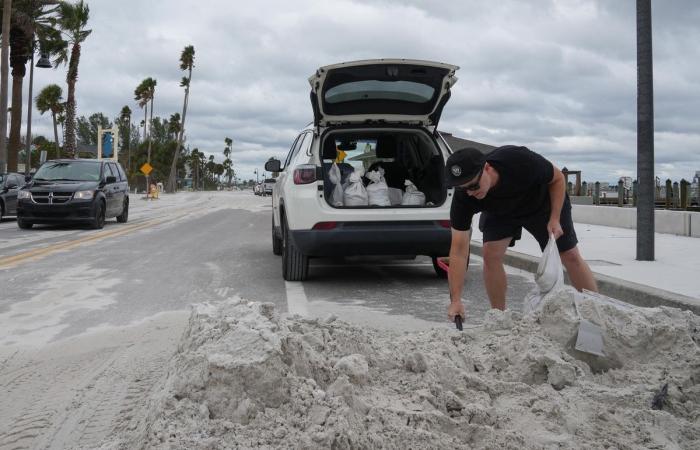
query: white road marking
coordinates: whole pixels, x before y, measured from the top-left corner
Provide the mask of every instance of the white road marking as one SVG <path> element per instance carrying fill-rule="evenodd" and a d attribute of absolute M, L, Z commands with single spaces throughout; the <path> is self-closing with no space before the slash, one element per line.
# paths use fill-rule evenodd
<path fill-rule="evenodd" d="M 285 281 L 287 304 L 288 313 L 291 315 L 297 314 L 303 317 L 309 317 L 308 308 L 308 300 L 306 296 L 302 282 L 295 282 Z"/>

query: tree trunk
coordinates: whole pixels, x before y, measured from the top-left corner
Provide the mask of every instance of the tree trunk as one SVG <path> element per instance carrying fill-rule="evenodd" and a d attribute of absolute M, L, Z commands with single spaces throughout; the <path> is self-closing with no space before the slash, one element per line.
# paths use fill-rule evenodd
<path fill-rule="evenodd" d="M 17 172 L 18 155 L 21 145 L 22 103 L 22 93 L 23 78 L 26 73 L 26 64 L 28 59 L 28 55 L 31 50 L 30 38 L 24 29 L 17 26 L 11 28 L 9 35 L 10 41 L 10 65 L 12 68 L 12 80 L 11 117 L 8 150 L 8 171 Z"/>
<path fill-rule="evenodd" d="M 9 69 L 8 62 L 9 38 L 10 22 L 12 7 L 12 0 L 4 0 L 3 6 L 2 31 L 3 29 L 0 56 L 0 173 L 6 173 L 7 155 L 7 142 L 6 138 L 7 130 L 7 86 Z"/>
<path fill-rule="evenodd" d="M 60 150 L 58 138 L 58 133 L 56 115 L 52 110 L 52 114 L 54 133 L 56 149 L 56 159 L 60 159 Z"/>
<path fill-rule="evenodd" d="M 74 158 L 78 157 L 75 126 L 76 128 L 75 115 L 76 111 L 75 98 L 75 85 L 77 81 L 78 73 L 78 67 L 80 55 L 80 44 L 74 44 L 70 57 L 69 68 L 66 79 L 68 88 L 66 107 L 66 117 L 64 143 L 64 149 L 66 153 Z"/>
<path fill-rule="evenodd" d="M 8 172 L 17 172 L 18 155 L 21 145 L 22 106 L 22 92 L 23 76 L 13 75 L 12 80 L 11 114 L 10 121 L 10 128 L 8 148 Z"/>
<path fill-rule="evenodd" d="M 637 112 L 637 176 L 639 187 L 639 192 L 637 210 L 637 226 L 636 259 L 642 261 L 654 261 L 654 201 L 655 189 L 654 166 L 654 143 L 653 76 L 652 30 L 651 13 L 651 0 L 637 0 L 637 61 L 638 83 Z"/>
<path fill-rule="evenodd" d="M 189 69 L 188 82 L 185 91 L 185 95 L 183 103 L 183 107 L 181 127 L 178 137 L 177 146 L 174 154 L 166 190 L 172 194 L 176 191 L 177 173 L 177 166 L 180 150 L 184 136 L 186 115 L 188 103 L 189 92 L 192 74 L 192 68 Z"/>

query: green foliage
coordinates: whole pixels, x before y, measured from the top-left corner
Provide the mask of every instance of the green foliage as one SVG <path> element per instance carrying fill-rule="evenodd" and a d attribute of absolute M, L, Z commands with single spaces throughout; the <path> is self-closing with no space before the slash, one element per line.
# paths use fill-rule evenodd
<path fill-rule="evenodd" d="M 112 124 L 107 116 L 100 112 L 92 114 L 88 119 L 82 116 L 77 119 L 77 123 L 76 132 L 79 143 L 80 142 L 87 145 L 97 145 L 97 140 L 98 126 L 101 126 L 103 129 L 112 128 Z"/>
<path fill-rule="evenodd" d="M 59 114 L 63 109 L 62 97 L 63 93 L 61 87 L 55 84 L 49 84 L 43 88 L 35 98 L 36 107 L 41 114 L 50 111 L 55 114 Z"/>

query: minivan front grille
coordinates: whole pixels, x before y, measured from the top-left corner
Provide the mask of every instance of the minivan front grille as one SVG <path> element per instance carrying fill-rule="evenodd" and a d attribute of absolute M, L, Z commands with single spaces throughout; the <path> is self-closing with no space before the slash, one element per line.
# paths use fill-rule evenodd
<path fill-rule="evenodd" d="M 73 197 L 73 192 L 63 192 L 58 191 L 54 192 L 35 192 L 31 193 L 33 202 L 39 204 L 62 204 L 67 202 Z"/>

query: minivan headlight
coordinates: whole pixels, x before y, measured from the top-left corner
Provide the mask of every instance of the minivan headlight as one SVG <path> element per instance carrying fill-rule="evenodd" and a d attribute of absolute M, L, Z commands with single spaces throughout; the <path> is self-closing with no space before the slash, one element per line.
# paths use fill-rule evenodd
<path fill-rule="evenodd" d="M 18 193 L 18 199 L 29 199 L 31 196 L 30 191 L 26 190 L 20 190 Z"/>
<path fill-rule="evenodd" d="M 79 191 L 75 192 L 74 197 L 76 199 L 86 199 L 84 200 L 92 199 L 94 195 L 93 191 L 86 190 L 88 191 Z"/>

